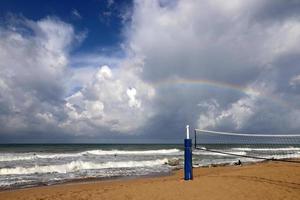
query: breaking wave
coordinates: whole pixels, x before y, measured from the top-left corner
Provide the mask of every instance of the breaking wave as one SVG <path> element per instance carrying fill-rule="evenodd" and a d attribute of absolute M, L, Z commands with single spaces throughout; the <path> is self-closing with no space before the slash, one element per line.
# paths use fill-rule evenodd
<path fill-rule="evenodd" d="M 286 147 L 284 148 L 232 148 L 232 150 L 243 151 L 300 151 L 300 148 L 298 147 Z"/>
<path fill-rule="evenodd" d="M 140 151 L 116 150 L 96 150 L 86 151 L 86 153 L 97 155 L 157 155 L 174 154 L 179 154 L 181 151 L 178 149 L 161 149 L 159 150 L 150 150 Z"/>
<path fill-rule="evenodd" d="M 91 162 L 77 161 L 73 161 L 69 163 L 60 165 L 51 165 L 41 166 L 37 165 L 33 167 L 27 167 L 29 168 L 22 167 L 8 168 L 4 168 L 0 169 L 0 175 L 21 174 L 33 174 L 56 173 L 67 173 L 74 172 L 82 170 L 105 169 L 112 168 L 123 168 L 146 167 L 151 167 L 159 165 L 163 165 L 168 163 L 168 159 L 159 159 L 155 160 L 137 161 L 117 162 L 113 162 L 97 163 Z"/>
<path fill-rule="evenodd" d="M 24 153 L 4 154 L 0 155 L 0 162 L 14 161 L 25 160 L 46 159 L 57 159 L 71 157 L 79 157 L 85 155 L 103 155 L 101 156 L 110 155 L 181 155 L 181 150 L 177 149 L 162 149 L 158 150 L 143 150 L 139 151 L 119 150 L 92 150 L 75 153 L 61 153 L 53 154 L 47 153 L 49 154 L 37 153 L 34 152 L 30 153 Z"/>
<path fill-rule="evenodd" d="M 220 156 L 232 156 L 230 155 L 229 155 L 221 153 L 214 152 L 202 151 L 194 151 L 193 154 L 198 155 L 205 155 Z M 224 153 L 230 153 L 240 155 L 246 155 L 246 152 L 240 151 L 239 152 L 235 151 L 224 151 Z"/>

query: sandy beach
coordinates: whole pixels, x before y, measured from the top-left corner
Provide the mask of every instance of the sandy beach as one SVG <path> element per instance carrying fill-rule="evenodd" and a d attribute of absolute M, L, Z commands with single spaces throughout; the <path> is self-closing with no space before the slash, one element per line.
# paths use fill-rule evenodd
<path fill-rule="evenodd" d="M 194 169 L 194 181 L 185 181 L 182 179 L 183 175 L 183 170 L 176 171 L 170 176 L 147 178 L 142 178 L 127 180 L 118 180 L 98 181 L 86 183 L 75 183 L 31 188 L 6 191 L 0 191 L 0 200 L 57 200 L 61 199 L 70 200 L 80 200 L 87 199 L 91 200 L 120 199 L 139 199 L 143 200 L 148 199 L 153 199 L 157 200 L 164 199 L 207 199 L 233 199 L 237 200 L 254 199 L 286 199 L 299 199 L 300 195 L 300 165 L 295 163 L 269 162 L 265 163 L 259 163 L 242 166 L 230 166 L 207 168 L 198 168 Z"/>

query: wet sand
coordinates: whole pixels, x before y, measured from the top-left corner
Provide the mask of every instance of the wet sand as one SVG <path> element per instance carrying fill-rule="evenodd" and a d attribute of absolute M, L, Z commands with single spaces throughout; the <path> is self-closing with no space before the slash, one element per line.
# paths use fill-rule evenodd
<path fill-rule="evenodd" d="M 267 162 L 265 163 L 259 163 L 243 166 L 228 166 L 208 168 L 198 168 L 194 169 L 194 181 L 185 181 L 182 179 L 183 175 L 183 170 L 175 171 L 173 175 L 169 176 L 149 178 L 143 178 L 123 180 L 111 180 L 65 184 L 7 191 L 0 191 L 0 200 L 81 200 L 85 199 L 92 200 L 110 200 L 119 199 L 117 200 L 136 199 L 145 200 L 149 199 L 160 200 L 167 199 L 178 200 L 187 199 L 192 200 L 197 199 L 211 200 L 209 199 L 236 200 L 256 199 L 259 200 L 267 199 L 274 200 L 278 199 L 293 200 L 291 199 L 300 200 L 300 163 Z"/>

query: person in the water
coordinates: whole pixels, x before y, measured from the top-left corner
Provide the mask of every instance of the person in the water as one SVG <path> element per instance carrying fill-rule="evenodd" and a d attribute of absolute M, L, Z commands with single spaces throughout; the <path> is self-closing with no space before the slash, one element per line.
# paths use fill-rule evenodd
<path fill-rule="evenodd" d="M 237 165 L 242 165 L 242 161 L 241 163 L 240 158 L 237 163 L 234 164 Z"/>

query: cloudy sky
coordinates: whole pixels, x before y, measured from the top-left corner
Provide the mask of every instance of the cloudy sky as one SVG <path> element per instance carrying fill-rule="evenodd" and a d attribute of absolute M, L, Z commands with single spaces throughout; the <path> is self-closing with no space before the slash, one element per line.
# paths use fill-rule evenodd
<path fill-rule="evenodd" d="M 78 1 L 49 1 L 45 2 L 34 0 L 24 2 L 20 0 L 1 0 L 0 5 L 0 142 L 180 142 L 184 135 L 186 123 L 195 128 L 224 131 L 266 133 L 300 133 L 300 1 L 271 0 L 177 0 L 141 0 L 133 1 L 100 0 Z"/>

